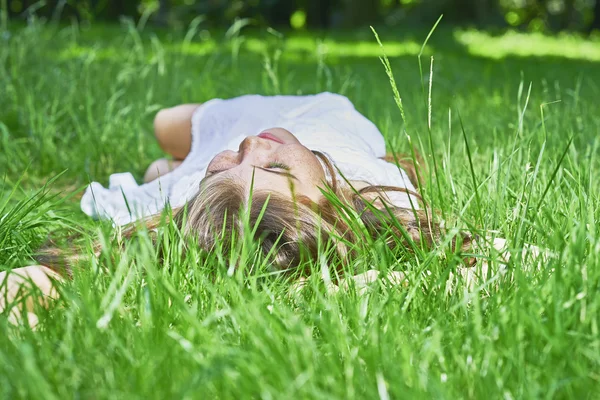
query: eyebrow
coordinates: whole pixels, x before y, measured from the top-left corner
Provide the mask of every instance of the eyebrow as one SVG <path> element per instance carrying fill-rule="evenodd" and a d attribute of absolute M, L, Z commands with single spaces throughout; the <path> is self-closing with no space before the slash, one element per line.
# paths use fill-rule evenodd
<path fill-rule="evenodd" d="M 288 172 L 276 171 L 274 170 L 261 167 L 255 166 L 255 168 L 261 169 L 261 170 L 275 174 L 276 174 L 288 177 L 296 180 L 299 181 L 299 179 L 295 176 L 292 174 Z"/>
<path fill-rule="evenodd" d="M 257 168 L 263 170 L 263 171 L 287 177 L 299 181 L 299 179 L 294 175 L 288 172 L 277 171 L 266 168 L 255 166 L 253 167 Z M 204 181 L 213 177 L 223 172 L 227 171 L 227 169 L 224 170 L 216 171 L 205 177 L 203 180 Z"/>

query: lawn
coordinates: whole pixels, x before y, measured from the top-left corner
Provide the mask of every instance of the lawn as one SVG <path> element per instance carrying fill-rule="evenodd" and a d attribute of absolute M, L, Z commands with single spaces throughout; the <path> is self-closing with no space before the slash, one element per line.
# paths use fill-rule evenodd
<path fill-rule="evenodd" d="M 118 26 L 56 26 L 37 22 L 0 31 L 0 269 L 27 265 L 33 252 L 51 236 L 58 240 L 78 232 L 82 246 L 99 237 L 105 248 L 100 257 L 81 262 L 56 305 L 42 315 L 38 331 L 12 326 L 0 316 L 0 397 L 7 398 L 502 398 L 595 398 L 600 391 L 600 236 L 599 219 L 600 41 L 570 36 L 513 33 L 497 34 L 439 26 L 424 47 L 428 30 L 378 30 L 383 50 L 369 28 L 337 33 L 296 33 L 254 29 L 157 31 L 128 23 Z M 363 246 L 356 268 L 404 271 L 409 285 L 395 288 L 377 282 L 363 296 L 352 290 L 328 295 L 321 284 L 322 266 L 315 264 L 309 286 L 299 294 L 290 293 L 289 282 L 272 275 L 248 243 L 240 252 L 242 269 L 230 273 L 228 261 L 193 249 L 182 255 L 183 242 L 170 225 L 160 234 L 164 260 L 161 264 L 147 234 L 142 232 L 120 252 L 112 239 L 110 223 L 91 221 L 79 211 L 78 200 L 86 184 L 94 179 L 106 184 L 109 173 L 131 170 L 139 179 L 150 161 L 163 156 L 152 135 L 152 117 L 160 107 L 245 94 L 307 94 L 328 90 L 347 95 L 361 112 L 377 124 L 394 150 L 410 153 L 411 144 L 421 152 L 429 166 L 423 195 L 448 225 L 507 238 L 515 253 L 527 242 L 551 250 L 556 256 L 539 264 L 532 260 L 515 258 L 502 278 L 483 277 L 474 286 L 454 273 L 461 261 L 440 249 L 395 260 L 382 246 Z M 388 55 L 402 105 L 400 110 L 380 56 Z"/>

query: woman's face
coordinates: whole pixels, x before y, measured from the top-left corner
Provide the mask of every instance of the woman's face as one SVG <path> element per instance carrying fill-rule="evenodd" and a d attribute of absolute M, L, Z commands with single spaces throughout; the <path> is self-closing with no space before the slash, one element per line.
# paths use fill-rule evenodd
<path fill-rule="evenodd" d="M 309 149 L 302 145 L 294 135 L 282 128 L 271 128 L 255 136 L 249 136 L 242 141 L 237 152 L 229 150 L 219 153 L 212 159 L 207 168 L 205 181 L 209 181 L 214 176 L 231 178 L 244 184 L 247 193 L 259 191 L 276 192 L 293 198 L 304 195 L 317 203 L 322 194 L 317 186 L 322 186 L 326 178 L 322 166 L 318 159 Z"/>

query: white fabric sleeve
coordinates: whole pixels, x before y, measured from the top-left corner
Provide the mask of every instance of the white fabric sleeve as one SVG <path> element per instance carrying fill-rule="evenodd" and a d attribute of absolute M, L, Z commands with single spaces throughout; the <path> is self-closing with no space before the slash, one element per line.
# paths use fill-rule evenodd
<path fill-rule="evenodd" d="M 197 192 L 199 182 L 204 176 L 207 164 L 214 155 L 215 148 L 228 139 L 227 135 L 217 135 L 216 132 L 229 132 L 228 125 L 232 123 L 231 119 L 221 119 L 211 115 L 210 110 L 222 100 L 214 99 L 198 107 L 192 118 L 192 144 L 191 151 L 181 165 L 173 171 L 164 175 L 149 183 L 138 185 L 131 173 L 119 173 L 110 175 L 108 188 L 103 187 L 99 182 L 92 182 L 86 190 L 81 200 L 81 208 L 83 212 L 94 218 L 111 219 L 115 225 L 123 225 L 144 217 L 159 213 L 168 202 L 172 207 L 178 207 Z M 205 131 L 213 134 L 205 135 Z"/>

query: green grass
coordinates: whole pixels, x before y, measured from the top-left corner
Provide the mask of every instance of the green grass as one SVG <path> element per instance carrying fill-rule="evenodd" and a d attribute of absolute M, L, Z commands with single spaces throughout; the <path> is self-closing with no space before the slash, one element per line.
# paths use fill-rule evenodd
<path fill-rule="evenodd" d="M 88 238 L 102 237 L 107 243 L 101 257 L 81 265 L 54 308 L 42 313 L 40 330 L 11 326 L 0 316 L 0 397 L 13 398 L 441 398 L 595 398 L 600 391 L 600 227 L 598 140 L 600 133 L 600 42 L 571 37 L 549 37 L 437 29 L 423 50 L 420 72 L 418 57 L 428 31 L 379 31 L 403 103 L 403 119 L 379 56 L 382 52 L 369 29 L 329 34 L 292 34 L 263 31 L 160 32 L 124 27 L 58 27 L 35 23 L 0 34 L 0 268 L 24 266 L 49 233 L 58 238 L 79 230 Z M 182 242 L 171 227 L 161 233 L 161 246 L 167 251 L 161 266 L 145 232 L 119 252 L 110 240 L 110 226 L 88 220 L 78 209 L 78 195 L 91 179 L 106 183 L 109 173 L 132 170 L 138 179 L 151 161 L 162 155 L 152 136 L 152 116 L 161 107 L 245 94 L 307 94 L 327 90 L 342 93 L 379 126 L 393 149 L 410 152 L 408 136 L 430 165 L 425 198 L 450 224 L 507 237 L 515 250 L 527 242 L 552 250 L 559 256 L 536 267 L 532 260 L 515 260 L 504 277 L 470 286 L 460 277 L 447 281 L 460 262 L 437 251 L 395 261 L 383 247 L 363 248 L 356 269 L 404 270 L 409 287 L 375 286 L 363 297 L 351 291 L 328 296 L 320 282 L 321 266 L 315 264 L 312 282 L 300 296 L 290 295 L 286 281 L 268 276 L 268 270 L 247 246 L 240 253 L 244 268 L 229 275 L 227 262 L 192 249 L 181 259 Z M 434 56 L 431 102 L 429 96 L 430 57 Z"/>

